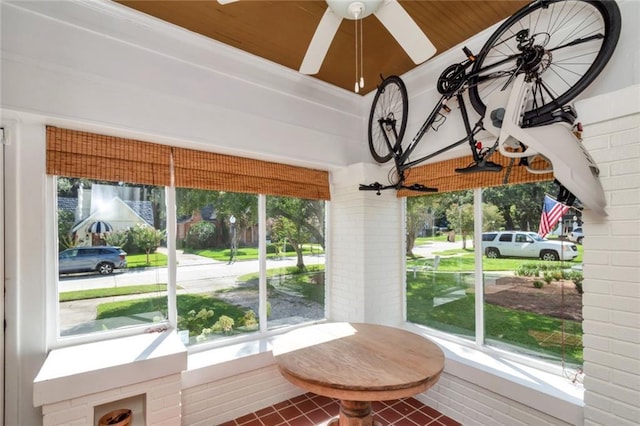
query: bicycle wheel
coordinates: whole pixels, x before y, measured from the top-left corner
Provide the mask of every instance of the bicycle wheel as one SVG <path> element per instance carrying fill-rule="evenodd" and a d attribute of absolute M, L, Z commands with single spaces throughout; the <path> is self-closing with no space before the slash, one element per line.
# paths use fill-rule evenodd
<path fill-rule="evenodd" d="M 524 123 L 534 122 L 537 116 L 544 115 L 567 104 L 592 83 L 601 72 L 613 53 L 619 38 L 621 26 L 620 10 L 614 0 L 546 0 L 535 2 L 521 9 L 499 26 L 482 48 L 471 71 L 469 96 L 474 109 L 481 115 L 485 114 L 486 106 L 484 101 L 496 90 L 501 90 L 507 82 L 517 74 L 526 73 L 526 80 L 533 82 L 532 98 L 524 114 Z"/>
<path fill-rule="evenodd" d="M 385 163 L 393 156 L 387 143 L 387 138 L 393 151 L 398 151 L 406 129 L 408 110 L 408 97 L 406 87 L 400 77 L 396 76 L 391 76 L 384 79 L 376 93 L 372 105 L 369 118 L 368 140 L 371 153 L 374 159 L 380 163 Z"/>

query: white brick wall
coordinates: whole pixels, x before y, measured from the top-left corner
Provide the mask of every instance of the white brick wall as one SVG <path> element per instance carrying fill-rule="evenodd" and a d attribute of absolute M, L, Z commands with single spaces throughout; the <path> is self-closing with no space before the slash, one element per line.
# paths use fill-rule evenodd
<path fill-rule="evenodd" d="M 182 424 L 186 426 L 214 426 L 304 393 L 301 389 L 294 386 L 284 379 L 274 364 L 274 365 L 183 390 L 182 395 Z"/>
<path fill-rule="evenodd" d="M 592 216 L 586 211 L 584 217 L 585 242 L 584 271 L 584 328 L 585 408 L 584 413 L 585 425 L 640 425 L 640 114 L 637 108 L 633 113 L 612 119 L 606 110 L 607 121 L 589 123 L 585 128 L 585 143 L 601 169 L 601 178 L 608 202 L 608 217 L 604 219 Z"/>
<path fill-rule="evenodd" d="M 507 425 L 512 426 L 539 425 L 567 425 L 567 423 L 493 392 L 489 389 L 482 387 L 449 374 L 444 373 L 437 384 L 426 392 L 416 397 L 420 401 L 467 426 Z"/>
<path fill-rule="evenodd" d="M 369 164 L 356 164 L 332 175 L 332 199 L 330 207 L 330 222 L 331 278 L 329 318 L 335 321 L 369 322 L 393 325 L 399 325 L 404 319 L 403 308 L 404 304 L 402 288 L 396 284 L 402 281 L 403 259 L 401 223 L 402 219 L 402 201 L 397 198 L 395 190 L 383 191 L 379 196 L 371 191 L 358 191 L 358 185 L 362 183 L 368 184 L 375 181 L 386 182 L 388 168 Z M 397 262 L 389 261 L 395 257 L 399 260 Z"/>
<path fill-rule="evenodd" d="M 129 408 L 134 410 L 134 424 L 144 424 L 158 426 L 177 426 L 181 424 L 181 374 L 176 374 L 110 390 L 42 406 L 43 420 L 43 426 L 67 426 L 71 425 L 94 426 L 95 408 L 115 401 L 125 400 L 122 405 L 114 408 Z M 135 417 L 143 415 L 146 423 Z M 141 408 L 136 411 L 135 406 Z"/>

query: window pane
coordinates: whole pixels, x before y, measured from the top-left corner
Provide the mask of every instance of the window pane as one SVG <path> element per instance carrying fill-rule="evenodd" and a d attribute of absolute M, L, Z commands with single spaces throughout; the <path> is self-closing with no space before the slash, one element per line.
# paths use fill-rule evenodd
<path fill-rule="evenodd" d="M 582 323 L 581 278 L 582 246 L 565 238 L 574 226 L 578 227 L 579 213 L 572 210 L 564 217 L 560 225 L 543 240 L 537 235 L 544 195 L 558 193 L 553 183 L 549 182 L 496 187 L 483 190 L 483 260 L 485 303 L 485 335 L 487 344 L 500 347 L 546 359 L 558 361 L 564 356 L 566 363 L 582 365 Z M 561 260 L 542 261 L 541 256 L 550 259 L 565 258 Z"/>
<path fill-rule="evenodd" d="M 178 330 L 185 343 L 189 345 L 246 333 L 258 331 L 259 284 L 257 195 L 251 194 L 178 188 L 176 192 L 177 222 L 177 300 Z"/>
<path fill-rule="evenodd" d="M 459 192 L 407 198 L 406 219 L 407 247 L 407 320 L 467 338 L 473 339 L 475 335 L 474 256 L 472 243 L 473 233 L 473 193 L 468 190 Z"/>
<path fill-rule="evenodd" d="M 272 329 L 294 324 L 316 320 L 324 318 L 325 275 L 324 271 L 325 219 L 325 201 L 285 197 L 269 197 L 267 199 L 267 230 L 268 234 L 267 257 L 267 285 L 268 289 L 267 300 L 267 312 L 268 328 Z"/>
<path fill-rule="evenodd" d="M 165 191 L 163 187 L 105 182 L 83 179 L 59 177 L 57 181 L 58 229 L 59 257 L 58 263 L 59 321 L 59 336 L 68 336 L 99 332 L 140 325 L 148 325 L 165 321 L 167 309 L 166 286 L 166 246 L 164 242 L 166 226 Z"/>

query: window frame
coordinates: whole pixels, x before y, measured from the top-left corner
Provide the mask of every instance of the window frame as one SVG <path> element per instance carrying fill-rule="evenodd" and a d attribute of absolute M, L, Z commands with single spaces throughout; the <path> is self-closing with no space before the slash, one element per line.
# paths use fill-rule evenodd
<path fill-rule="evenodd" d="M 475 302 L 474 312 L 475 318 L 475 339 L 469 339 L 425 325 L 412 322 L 407 320 L 407 295 L 406 291 L 407 285 L 406 278 L 408 269 L 405 261 L 403 261 L 404 275 L 403 289 L 404 295 L 404 314 L 405 324 L 408 329 L 416 329 L 426 331 L 426 335 L 433 336 L 456 345 L 474 350 L 497 359 L 503 359 L 529 366 L 553 375 L 561 376 L 568 371 L 574 372 L 572 368 L 560 363 L 553 362 L 507 349 L 507 348 L 487 344 L 485 334 L 484 301 L 483 261 L 482 244 L 474 244 L 474 280 Z M 482 223 L 483 218 L 482 209 L 483 200 L 482 195 L 484 188 L 473 188 L 473 205 L 474 223 Z M 483 234 L 482 226 L 474 226 L 473 241 L 482 241 Z M 403 238 L 406 238 L 406 197 L 403 197 Z"/>
<path fill-rule="evenodd" d="M 46 253 L 50 253 L 46 267 L 46 278 L 45 307 L 47 322 L 45 333 L 48 348 L 53 349 L 131 336 L 144 333 L 151 329 L 161 328 L 165 325 L 177 331 L 177 278 L 176 239 L 177 229 L 176 186 L 164 186 L 167 218 L 167 248 L 168 252 L 167 267 L 167 319 L 156 324 L 145 324 L 106 331 L 67 336 L 60 336 L 60 310 L 57 267 L 58 242 L 57 237 L 57 175 L 45 175 L 45 190 L 48 195 L 45 200 L 45 207 L 51 214 L 46 215 L 45 229 L 49 231 L 44 239 Z M 259 329 L 253 333 L 220 338 L 186 347 L 189 353 L 194 353 L 245 342 L 256 341 L 286 332 L 298 327 L 326 321 L 328 308 L 324 306 L 324 318 L 299 324 L 293 324 L 273 329 L 268 329 L 267 308 L 267 221 L 266 194 L 256 194 L 258 205 L 258 220 L 259 236 L 258 240 L 259 288 Z M 328 200 L 323 200 L 325 204 L 325 228 L 329 228 Z M 329 274 L 325 274 L 325 289 L 329 288 Z M 325 262 L 325 271 L 329 268 Z"/>

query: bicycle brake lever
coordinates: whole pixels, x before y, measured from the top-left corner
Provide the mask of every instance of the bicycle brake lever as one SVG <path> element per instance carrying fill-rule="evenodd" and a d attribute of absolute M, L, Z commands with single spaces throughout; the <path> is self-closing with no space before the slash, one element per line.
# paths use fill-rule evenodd
<path fill-rule="evenodd" d="M 366 185 L 367 184 L 360 184 L 359 186 L 359 190 L 362 191 L 376 191 L 376 195 L 381 195 L 380 191 L 387 188 L 378 182 L 374 182 L 374 183 Z"/>

